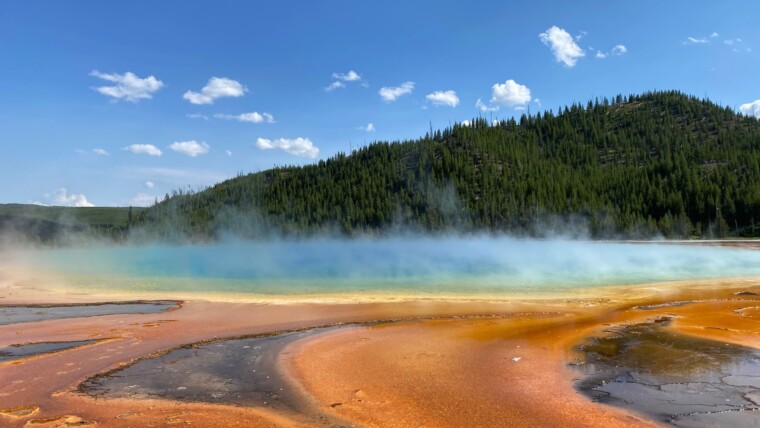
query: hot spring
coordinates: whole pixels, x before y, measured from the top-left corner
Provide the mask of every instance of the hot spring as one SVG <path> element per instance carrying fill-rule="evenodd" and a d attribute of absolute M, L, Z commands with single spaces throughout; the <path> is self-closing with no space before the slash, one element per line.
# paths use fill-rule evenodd
<path fill-rule="evenodd" d="M 487 295 L 526 293 L 559 293 L 582 288 L 667 281 L 760 276 L 760 251 L 708 246 L 619 243 L 560 240 L 523 240 L 500 237 L 400 237 L 383 239 L 320 239 L 301 241 L 243 242 L 233 241 L 204 245 L 95 246 L 75 248 L 17 251 L 14 257 L 15 263 L 56 277 L 69 287 L 93 291 L 135 293 L 239 293 L 255 295 L 283 296 L 369 293 Z"/>

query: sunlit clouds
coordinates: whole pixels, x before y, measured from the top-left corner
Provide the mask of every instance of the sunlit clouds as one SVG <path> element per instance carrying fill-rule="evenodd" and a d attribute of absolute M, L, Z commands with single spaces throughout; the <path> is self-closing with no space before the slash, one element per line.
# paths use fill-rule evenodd
<path fill-rule="evenodd" d="M 315 159 L 319 154 L 319 150 L 310 139 L 299 137 L 298 138 L 292 139 L 280 138 L 272 140 L 264 138 L 258 138 L 256 142 L 256 147 L 263 150 L 278 149 L 290 154 L 297 156 L 305 157 Z"/>
<path fill-rule="evenodd" d="M 228 97 L 241 97 L 249 90 L 239 82 L 225 77 L 212 77 L 199 93 L 188 90 L 183 96 L 183 98 L 193 104 L 200 105 L 213 104 L 216 99 Z"/>
<path fill-rule="evenodd" d="M 149 99 L 153 97 L 153 94 L 164 86 L 163 82 L 151 75 L 145 78 L 141 78 L 131 72 L 127 72 L 123 74 L 113 73 L 104 73 L 94 70 L 89 75 L 113 83 L 113 85 L 94 87 L 93 89 L 102 94 L 117 100 L 124 100 L 132 102 L 137 102 L 142 99 Z"/>

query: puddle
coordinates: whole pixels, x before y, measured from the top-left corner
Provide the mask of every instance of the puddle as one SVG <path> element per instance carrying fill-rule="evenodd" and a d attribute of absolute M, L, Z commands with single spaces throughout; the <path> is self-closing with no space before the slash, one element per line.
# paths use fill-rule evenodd
<path fill-rule="evenodd" d="M 300 391 L 282 376 L 277 367 L 277 359 L 285 346 L 304 337 L 337 329 L 362 328 L 354 325 L 344 326 L 324 327 L 265 336 L 233 339 L 184 346 L 155 357 L 139 360 L 130 366 L 88 380 L 79 385 L 79 391 L 93 396 L 109 398 L 158 398 L 192 402 L 214 403 L 253 407 L 264 407 L 272 410 L 298 414 L 307 418 L 309 423 L 336 426 L 336 421 L 323 414 L 317 412 Z"/>
<path fill-rule="evenodd" d="M 179 307 L 180 303 L 176 301 L 134 301 L 132 302 L 119 302 L 88 304 L 58 305 L 12 305 L 0 306 L 0 325 L 4 325 L 48 320 L 120 314 L 145 314 L 158 313 Z"/>
<path fill-rule="evenodd" d="M 98 342 L 100 340 L 85 340 L 81 341 L 57 342 L 42 342 L 17 345 L 11 345 L 4 348 L 0 348 L 0 363 L 17 360 L 32 356 L 51 353 L 74 348 Z"/>
<path fill-rule="evenodd" d="M 577 367 L 585 374 L 575 385 L 581 392 L 597 401 L 630 409 L 659 421 L 682 427 L 717 427 L 760 426 L 760 351 L 751 348 L 676 334 L 664 328 L 670 323 L 670 318 L 660 318 L 652 322 L 622 326 L 608 330 L 609 336 L 592 338 L 579 348 L 586 360 Z"/>

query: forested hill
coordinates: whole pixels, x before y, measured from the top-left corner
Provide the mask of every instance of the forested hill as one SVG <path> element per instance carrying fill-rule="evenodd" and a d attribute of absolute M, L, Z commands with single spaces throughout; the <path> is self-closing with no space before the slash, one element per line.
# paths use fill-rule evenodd
<path fill-rule="evenodd" d="M 143 226 L 146 232 L 162 234 L 180 232 L 200 237 L 213 237 L 225 232 L 249 236 L 271 233 L 306 234 L 337 230 L 347 234 L 377 233 L 409 227 L 425 230 L 499 231 L 533 235 L 543 235 L 547 222 L 584 224 L 593 236 L 639 237 L 661 234 L 667 237 L 724 237 L 760 235 L 760 121 L 736 114 L 732 109 L 672 91 L 623 96 L 569 106 L 561 110 L 494 123 L 481 118 L 409 141 L 381 142 L 307 166 L 278 168 L 234 178 L 195 194 L 177 194 L 138 214 L 134 226 Z"/>

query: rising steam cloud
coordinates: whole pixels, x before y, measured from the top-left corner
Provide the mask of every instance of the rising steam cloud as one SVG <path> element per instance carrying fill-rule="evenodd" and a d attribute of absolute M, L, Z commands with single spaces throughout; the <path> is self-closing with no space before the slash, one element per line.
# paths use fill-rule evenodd
<path fill-rule="evenodd" d="M 106 278 L 98 287 L 133 288 L 143 291 L 173 291 L 234 292 L 258 294 L 305 294 L 350 293 L 370 291 L 401 291 L 428 294 L 444 293 L 489 294 L 524 292 L 544 293 L 604 285 L 644 283 L 658 281 L 760 275 L 760 252 L 727 248 L 654 244 L 636 244 L 559 240 L 525 240 L 492 236 L 438 237 L 407 236 L 381 239 L 315 239 L 300 241 L 275 240 L 266 242 L 228 241 L 206 245 L 164 245 L 70 248 L 28 252 L 22 259 L 37 266 L 44 266 L 64 276 L 70 275 Z M 128 286 L 118 278 L 130 278 Z"/>

